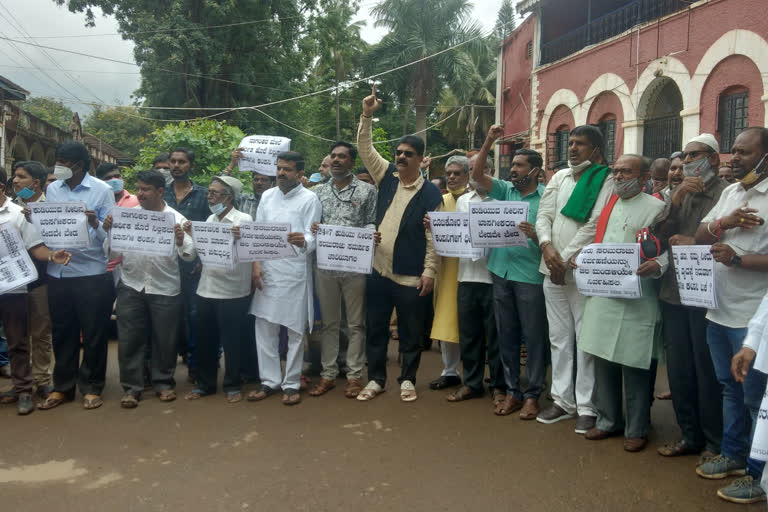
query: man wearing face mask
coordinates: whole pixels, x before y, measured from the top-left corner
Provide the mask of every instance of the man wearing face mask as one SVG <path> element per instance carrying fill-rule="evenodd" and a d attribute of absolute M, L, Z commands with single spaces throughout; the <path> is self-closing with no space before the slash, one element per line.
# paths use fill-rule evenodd
<path fill-rule="evenodd" d="M 186 220 L 181 214 L 167 205 L 163 199 L 165 180 L 160 172 L 152 170 L 138 172 L 136 187 L 139 204 L 136 208 L 149 211 L 171 213 L 174 218 L 174 231 L 175 251 L 169 256 L 110 252 L 111 257 L 122 257 L 120 283 L 118 287 L 117 310 L 119 345 L 118 355 L 120 370 L 120 380 L 124 393 L 120 403 L 122 408 L 136 408 L 144 387 L 143 370 L 147 340 L 151 339 L 152 352 L 151 363 L 152 388 L 161 401 L 168 402 L 176 399 L 174 374 L 176 366 L 176 346 L 183 308 L 178 260 L 191 261 L 196 257 L 192 237 L 182 231 Z M 112 214 L 104 221 L 104 230 L 109 231 L 113 223 Z"/>
<path fill-rule="evenodd" d="M 429 383 L 430 389 L 437 390 L 460 385 L 461 381 L 458 371 L 458 367 L 460 360 L 459 331 L 457 311 L 458 273 L 459 258 L 451 257 L 442 257 L 439 275 L 436 285 L 435 310 L 430 335 L 432 339 L 441 341 L 441 348 L 442 360 L 444 367 L 439 378 Z M 437 211 L 450 212 L 456 212 L 457 199 L 467 193 L 470 167 L 468 158 L 464 156 L 450 156 L 445 165 L 445 176 L 447 192 L 443 196 L 443 204 Z M 429 219 L 427 214 L 425 218 L 425 228 L 429 230 Z"/>
<path fill-rule="evenodd" d="M 116 206 L 120 207 L 131 208 L 139 205 L 138 198 L 124 189 L 124 183 L 120 169 L 116 164 L 108 163 L 103 163 L 98 166 L 95 171 L 95 176 L 108 184 L 114 192 Z M 115 268 L 120 262 L 120 260 L 109 260 L 107 268 L 108 272 L 113 272 Z"/>
<path fill-rule="evenodd" d="M 579 349 L 594 356 L 595 378 L 593 399 L 597 413 L 596 425 L 584 434 L 587 440 L 601 440 L 611 436 L 624 434 L 624 450 L 635 453 L 645 448 L 650 420 L 651 360 L 661 354 L 661 344 L 658 338 L 661 318 L 654 284 L 649 278 L 659 279 L 667 267 L 667 252 L 641 263 L 636 272 L 642 279 L 642 297 L 637 299 L 586 297 L 581 333 L 578 342 Z M 641 155 L 625 154 L 616 161 L 612 170 L 614 194 L 600 214 L 594 243 L 635 243 L 637 230 L 655 225 L 665 206 L 663 202 L 643 192 L 643 188 L 649 177 L 650 161 Z M 626 408 L 626 419 L 622 413 L 622 401 Z"/>
<path fill-rule="evenodd" d="M 308 392 L 312 396 L 319 396 L 334 388 L 338 371 L 339 339 L 342 298 L 347 320 L 349 345 L 346 358 L 348 367 L 345 394 L 346 398 L 355 398 L 362 389 L 361 379 L 365 360 L 365 331 L 364 306 L 366 274 L 326 270 L 315 268 L 315 289 L 319 303 L 321 318 L 321 329 L 320 333 L 322 370 L 320 381 Z M 359 180 L 352 172 L 357 154 L 356 148 L 348 142 L 338 141 L 330 149 L 330 171 L 332 179 L 313 188 L 322 206 L 321 224 L 375 229 L 376 213 L 376 187 Z M 313 223 L 311 233 L 316 234 L 319 223 Z"/>
<path fill-rule="evenodd" d="M 578 417 L 574 431 L 581 435 L 594 425 L 596 413 L 592 400 L 594 381 L 594 364 L 592 356 L 578 349 L 576 341 L 581 328 L 585 297 L 578 293 L 569 263 L 582 248 L 594 240 L 598 218 L 614 189 L 609 168 L 602 165 L 603 136 L 599 128 L 589 125 L 575 127 L 570 135 L 568 149 L 569 167 L 556 173 L 549 182 L 542 198 L 536 222 L 536 229 L 543 258 L 539 270 L 546 275 L 544 285 L 551 348 L 553 405 L 539 414 L 537 421 L 547 424 Z"/>
<path fill-rule="evenodd" d="M 170 171 L 171 167 L 170 160 L 170 155 L 167 153 L 159 153 L 153 160 L 152 164 L 152 168 L 161 172 L 166 181 L 166 185 L 169 185 L 174 181 Z"/>
<path fill-rule="evenodd" d="M 706 343 L 706 309 L 681 305 L 674 262 L 670 259 L 670 269 L 662 276 L 659 294 L 662 314 L 662 334 L 673 406 L 682 437 L 659 448 L 659 454 L 669 457 L 699 453 L 705 450 L 711 456 L 719 453 L 722 434 L 722 400 L 709 349 Z M 656 228 L 657 237 L 669 240 L 669 245 L 696 245 L 695 235 L 701 219 L 714 207 L 728 184 L 716 176 L 715 172 L 719 159 L 719 146 L 713 135 L 703 134 L 692 139 L 685 147 L 684 153 L 673 155 L 672 166 L 682 167 L 685 176 L 681 184 L 673 189 L 664 219 Z"/>
<path fill-rule="evenodd" d="M 482 173 L 481 167 L 477 163 L 473 169 L 472 177 L 480 187 L 489 191 L 489 197 L 503 201 L 522 201 L 529 204 L 528 221 L 520 224 L 520 228 L 529 239 L 526 247 L 491 248 L 488 264 L 493 284 L 494 308 L 506 388 L 504 399 L 496 403 L 495 414 L 504 416 L 521 409 L 519 416 L 521 420 L 534 420 L 539 413 L 538 400 L 543 390 L 546 367 L 546 315 L 543 285 L 544 277 L 539 271 L 541 255 L 534 225 L 545 188 L 537 179 L 543 164 L 541 154 L 529 149 L 521 149 L 515 153 L 510 171 L 510 182 L 495 179 Z M 492 125 L 477 158 L 484 159 L 498 137 L 503 136 L 503 125 Z M 527 378 L 527 387 L 523 393 L 520 382 L 520 358 L 521 342 L 524 337 L 528 353 L 526 366 Z"/>
<path fill-rule="evenodd" d="M 257 209 L 263 193 L 270 188 L 275 187 L 275 176 L 253 172 L 251 177 L 252 183 L 253 195 L 243 194 L 238 194 L 237 205 L 237 209 L 242 212 L 250 215 L 255 218 Z M 231 154 L 231 160 L 227 167 L 221 173 L 226 176 L 231 176 L 241 157 L 243 148 L 238 148 Z"/>
<path fill-rule="evenodd" d="M 76 388 L 84 395 L 83 408 L 94 409 L 104 405 L 101 396 L 104 385 L 107 361 L 108 325 L 112 309 L 112 282 L 107 273 L 107 257 L 103 244 L 107 236 L 102 224 L 114 206 L 114 193 L 111 187 L 89 174 L 90 156 L 86 147 L 78 142 L 64 142 L 56 148 L 56 166 L 54 170 L 57 180 L 48 186 L 46 196 L 47 202 L 85 202 L 90 245 L 85 248 L 66 249 L 72 254 L 70 265 L 48 264 L 48 299 L 51 318 L 55 362 L 53 378 L 54 390 L 39 407 L 43 409 L 50 409 L 75 398 Z"/>
<path fill-rule="evenodd" d="M 766 375 L 750 367 L 757 348 L 756 339 L 747 337 L 749 321 L 755 314 L 768 286 L 768 228 L 764 221 L 768 207 L 768 128 L 752 127 L 744 130 L 737 136 L 731 150 L 734 176 L 739 182 L 724 189 L 718 202 L 704 218 L 696 231 L 696 243 L 712 244 L 711 251 L 715 260 L 715 291 L 719 308 L 707 311 L 707 340 L 716 376 L 722 386 L 723 435 L 719 455 L 696 468 L 697 475 L 709 479 L 721 479 L 731 475 L 747 475 L 718 490 L 718 496 L 731 502 L 748 503 L 764 500 L 765 494 L 758 484 L 765 464 L 748 456 L 761 401 L 766 388 Z"/>

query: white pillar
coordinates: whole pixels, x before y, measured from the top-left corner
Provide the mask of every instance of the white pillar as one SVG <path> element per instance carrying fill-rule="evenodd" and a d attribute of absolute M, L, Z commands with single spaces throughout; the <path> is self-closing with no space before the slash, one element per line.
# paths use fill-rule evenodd
<path fill-rule="evenodd" d="M 700 110 L 698 106 L 687 110 L 680 111 L 680 115 L 682 119 L 682 142 L 683 146 L 689 141 L 700 134 L 701 127 L 700 126 Z M 682 148 L 678 148 L 677 150 L 682 150 Z"/>
<path fill-rule="evenodd" d="M 630 120 L 622 123 L 622 127 L 624 131 L 623 149 L 620 154 L 632 153 L 637 154 L 642 154 L 644 122 L 641 120 Z"/>

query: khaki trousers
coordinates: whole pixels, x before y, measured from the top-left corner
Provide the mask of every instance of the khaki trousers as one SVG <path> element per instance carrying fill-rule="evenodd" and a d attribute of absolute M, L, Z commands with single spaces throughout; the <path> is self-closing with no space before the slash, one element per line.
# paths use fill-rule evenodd
<path fill-rule="evenodd" d="M 48 306 L 48 285 L 41 285 L 28 291 L 27 295 L 28 305 L 28 326 L 27 331 L 30 342 L 31 366 L 33 379 L 36 386 L 41 387 L 49 386 L 51 383 L 53 367 L 53 354 L 51 324 Z"/>

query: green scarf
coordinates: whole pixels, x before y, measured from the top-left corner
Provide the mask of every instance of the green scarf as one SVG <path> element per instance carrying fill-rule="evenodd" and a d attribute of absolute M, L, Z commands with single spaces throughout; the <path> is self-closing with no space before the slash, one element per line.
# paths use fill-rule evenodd
<path fill-rule="evenodd" d="M 591 164 L 583 173 L 577 182 L 575 187 L 568 201 L 561 211 L 562 214 L 579 222 L 586 222 L 596 202 L 602 186 L 610 171 L 609 167 L 598 164 Z"/>

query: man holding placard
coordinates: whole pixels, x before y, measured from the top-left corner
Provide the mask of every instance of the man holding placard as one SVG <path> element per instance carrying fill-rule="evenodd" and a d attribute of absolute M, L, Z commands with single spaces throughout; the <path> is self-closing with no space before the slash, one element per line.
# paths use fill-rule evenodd
<path fill-rule="evenodd" d="M 377 222 L 380 239 L 374 258 L 374 273 L 369 276 L 366 291 L 367 351 L 369 383 L 356 399 L 363 401 L 371 400 L 383 391 L 386 383 L 386 365 L 389 336 L 389 321 L 394 307 L 397 312 L 400 350 L 402 357 L 402 368 L 400 378 L 400 399 L 406 403 L 418 399 L 414 385 L 421 355 L 426 318 L 439 265 L 439 258 L 434 251 L 432 240 L 423 225 L 423 217 L 427 212 L 435 210 L 442 201 L 439 189 L 424 179 L 419 169 L 424 153 L 424 141 L 416 135 L 403 136 L 397 145 L 394 164 L 381 157 L 374 148 L 372 140 L 372 118 L 382 101 L 376 97 L 374 85 L 371 95 L 363 99 L 363 111 L 358 132 L 358 145 L 363 163 L 378 185 Z"/>
<path fill-rule="evenodd" d="M 659 448 L 658 452 L 664 456 L 678 456 L 705 451 L 712 455 L 719 454 L 722 435 L 722 398 L 706 339 L 707 325 L 705 308 L 681 303 L 678 280 L 673 259 L 669 270 L 662 276 L 659 294 L 662 314 L 662 333 L 666 357 L 668 377 L 676 419 L 681 431 L 682 437 Z M 663 239 L 669 239 L 669 246 L 696 246 L 695 234 L 700 222 L 715 205 L 728 184 L 716 175 L 719 147 L 715 137 L 709 134 L 702 134 L 689 142 L 684 149 L 689 162 L 683 165 L 680 155 L 672 161 L 676 165 L 682 165 L 686 175 L 681 184 L 671 190 L 667 216 L 657 227 L 657 235 Z"/>
<path fill-rule="evenodd" d="M 526 246 L 499 247 L 491 249 L 488 265 L 493 283 L 494 308 L 506 383 L 506 394 L 504 400 L 496 403 L 495 415 L 507 415 L 521 409 L 520 418 L 524 420 L 534 420 L 539 413 L 538 400 L 543 390 L 546 371 L 546 315 L 544 294 L 542 285 L 544 278 L 538 269 L 541 256 L 534 226 L 541 198 L 546 188 L 537 181 L 543 162 L 540 154 L 530 149 L 519 149 L 513 158 L 509 182 L 493 178 L 482 173 L 482 162 L 486 157 L 497 138 L 503 134 L 503 126 L 492 125 L 473 169 L 472 178 L 484 189 L 488 190 L 489 197 L 501 201 L 516 201 L 528 203 L 528 221 L 520 223 L 519 228 L 528 238 Z M 524 338 L 528 354 L 526 368 L 528 384 L 524 394 L 520 388 L 520 348 Z"/>
<path fill-rule="evenodd" d="M 537 214 L 536 231 L 542 253 L 540 272 L 545 273 L 544 288 L 551 349 L 552 369 L 551 392 L 554 404 L 537 415 L 537 421 L 548 424 L 576 417 L 575 433 L 582 434 L 594 425 L 596 413 L 592 400 L 594 381 L 594 363 L 592 357 L 578 349 L 576 341 L 581 328 L 585 297 L 579 294 L 568 262 L 585 246 L 594 240 L 598 216 L 613 191 L 610 169 L 602 164 L 604 139 L 599 128 L 589 125 L 581 125 L 570 132 L 568 144 L 568 168 L 558 171 L 548 183 Z"/>
<path fill-rule="evenodd" d="M 58 180 L 49 185 L 46 192 L 46 203 L 84 203 L 89 243 L 88 247 L 68 249 L 72 256 L 69 266 L 48 264 L 48 299 L 51 318 L 55 364 L 53 378 L 54 392 L 41 404 L 40 409 L 51 409 L 66 401 L 74 400 L 77 387 L 84 396 L 84 409 L 95 409 L 103 404 L 101 397 L 105 381 L 108 350 L 108 327 L 112 310 L 112 283 L 107 272 L 107 255 L 103 246 L 107 235 L 101 224 L 114 207 L 114 193 L 111 187 L 88 173 L 91 161 L 88 149 L 80 142 L 65 142 L 57 147 L 54 173 Z"/>
<path fill-rule="evenodd" d="M 740 182 L 726 187 L 717 203 L 701 222 L 695 237 L 698 244 L 711 244 L 711 252 L 715 260 L 715 278 L 718 309 L 708 310 L 707 339 L 716 375 L 723 388 L 723 434 L 720 454 L 696 469 L 697 475 L 710 479 L 720 479 L 733 475 L 746 475 L 718 491 L 718 496 L 729 501 L 747 503 L 766 499 L 759 485 L 765 462 L 749 457 L 749 450 L 766 384 L 766 375 L 750 366 L 756 350 L 755 340 L 747 337 L 749 321 L 756 312 L 768 286 L 768 225 L 764 222 L 768 209 L 768 132 L 768 128 L 752 127 L 744 130 L 737 136 L 731 150 L 734 177 Z M 732 360 L 742 374 L 737 382 L 731 373 Z M 685 161 L 692 161 L 694 156 L 689 153 Z"/>
<path fill-rule="evenodd" d="M 174 374 L 176 365 L 176 346 L 183 309 L 179 268 L 179 258 L 185 261 L 192 261 L 196 258 L 192 237 L 182 232 L 186 219 L 163 200 L 165 180 L 159 170 L 142 171 L 137 174 L 136 192 L 140 205 L 130 210 L 165 213 L 173 217 L 173 242 L 176 248 L 168 254 L 162 254 L 127 251 L 119 252 L 112 250 L 109 255 L 114 258 L 122 257 L 121 279 L 117 292 L 118 352 L 120 379 L 124 392 L 121 402 L 122 408 L 136 408 L 144 390 L 143 367 L 146 341 L 150 338 L 152 348 L 151 367 L 152 387 L 161 401 L 168 402 L 176 399 Z M 109 232 L 113 227 L 113 215 L 109 215 L 104 223 L 104 229 Z"/>
<path fill-rule="evenodd" d="M 611 436 L 624 434 L 624 449 L 632 453 L 645 448 L 650 417 L 651 360 L 661 356 L 660 325 L 661 318 L 656 290 L 653 281 L 642 279 L 642 297 L 633 299 L 593 296 L 587 296 L 578 348 L 594 357 L 595 372 L 594 401 L 597 412 L 596 425 L 584 434 L 587 440 L 601 440 Z M 614 194 L 600 215 L 594 243 L 635 243 L 638 230 L 654 225 L 665 207 L 664 202 L 642 191 L 650 175 L 650 161 L 641 155 L 625 154 L 616 161 L 612 170 Z M 667 252 L 660 255 L 649 255 L 649 259 L 638 266 L 636 273 L 640 278 L 660 278 L 667 266 Z M 622 401 L 626 408 L 626 421 L 622 416 Z"/>
<path fill-rule="evenodd" d="M 322 269 L 318 267 L 315 272 L 315 289 L 318 299 L 321 317 L 321 357 L 322 367 L 321 378 L 308 393 L 312 396 L 319 396 L 334 388 L 338 370 L 339 340 L 342 298 L 347 319 L 349 344 L 346 357 L 348 369 L 345 396 L 354 399 L 362 389 L 361 378 L 365 360 L 365 328 L 364 307 L 366 274 Z M 330 149 L 330 171 L 332 179 L 313 188 L 322 206 L 322 224 L 331 228 L 338 226 L 375 229 L 376 201 L 376 188 L 359 180 L 352 173 L 357 153 L 356 148 L 348 142 L 338 141 Z M 317 222 L 311 226 L 313 233 L 317 234 L 318 226 Z"/>
<path fill-rule="evenodd" d="M 294 405 L 300 403 L 300 380 L 303 358 L 303 333 L 313 322 L 312 276 L 310 254 L 315 248 L 315 238 L 310 227 L 321 219 L 321 205 L 316 195 L 302 186 L 300 182 L 304 167 L 304 160 L 302 154 L 287 150 L 277 155 L 277 187 L 264 192 L 255 221 L 263 223 L 273 222 L 290 223 L 292 230 L 287 236 L 287 241 L 294 247 L 298 254 L 292 257 L 256 262 L 253 271 L 253 281 L 256 289 L 249 312 L 256 317 L 255 329 L 261 389 L 248 394 L 248 401 L 261 401 L 282 388 L 284 405 Z M 281 325 L 287 326 L 288 348 L 285 373 L 283 378 L 279 350 L 279 331 Z"/>
<path fill-rule="evenodd" d="M 203 266 L 201 278 L 197 293 L 197 355 L 198 371 L 196 388 L 184 397 L 188 400 L 194 400 L 216 392 L 219 349 L 223 347 L 225 358 L 225 369 L 223 387 L 228 403 L 235 403 L 242 400 L 241 385 L 241 370 L 243 361 L 252 353 L 247 345 L 251 339 L 246 332 L 251 287 L 253 264 L 249 262 L 236 262 L 234 256 L 234 242 L 239 236 L 239 223 L 252 221 L 251 216 L 234 208 L 243 184 L 232 176 L 212 177 L 208 192 L 208 201 L 212 215 L 203 223 L 186 224 L 184 229 L 192 232 Z M 203 258 L 202 245 L 198 240 L 197 228 L 200 224 L 204 227 L 225 228 L 231 233 L 217 242 L 219 251 L 227 254 L 227 262 Z M 208 234 L 207 239 L 213 236 L 204 231 L 199 237 Z"/>
<path fill-rule="evenodd" d="M 251 171 L 252 189 L 254 194 L 238 194 L 237 209 L 242 212 L 248 214 L 255 219 L 257 209 L 263 193 L 270 188 L 275 187 L 275 178 L 274 169 L 270 175 L 267 170 L 262 169 L 260 172 L 256 170 Z M 227 167 L 222 171 L 222 175 L 228 176 L 232 174 L 239 161 L 243 156 L 244 148 L 239 147 L 232 152 L 231 160 Z"/>

